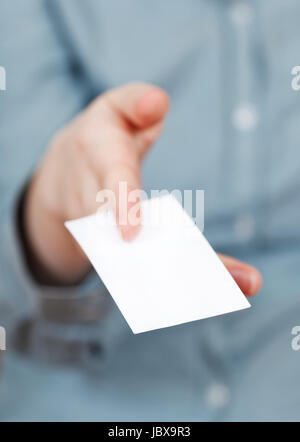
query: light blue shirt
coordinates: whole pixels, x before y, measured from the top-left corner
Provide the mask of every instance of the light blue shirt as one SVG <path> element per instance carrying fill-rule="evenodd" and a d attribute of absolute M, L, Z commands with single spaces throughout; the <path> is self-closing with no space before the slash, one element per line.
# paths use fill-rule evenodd
<path fill-rule="evenodd" d="M 300 4 L 298 0 L 248 1 L 214 0 L 63 0 L 2 0 L 0 8 L 0 63 L 7 72 L 7 91 L 0 93 L 0 190 L 1 194 L 0 255 L 0 324 L 7 328 L 9 338 L 0 383 L 0 420 L 161 420 L 298 420 L 300 416 L 300 392 L 298 385 L 300 354 L 291 348 L 291 329 L 300 323 L 300 97 L 291 87 L 291 68 L 299 64 L 300 30 Z M 265 281 L 263 289 L 249 310 L 167 329 L 134 336 L 99 279 L 93 274 L 81 286 L 67 289 L 39 287 L 32 279 L 27 269 L 16 229 L 16 203 L 24 184 L 38 163 L 53 134 L 103 91 L 137 79 L 164 87 L 171 97 L 172 106 L 164 132 L 144 164 L 143 177 L 146 189 L 205 189 L 205 234 L 216 249 L 246 260 L 260 269 Z"/>

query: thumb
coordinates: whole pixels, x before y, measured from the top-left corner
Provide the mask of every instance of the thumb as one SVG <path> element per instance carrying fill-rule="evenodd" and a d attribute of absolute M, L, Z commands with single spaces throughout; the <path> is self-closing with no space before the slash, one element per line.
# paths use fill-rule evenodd
<path fill-rule="evenodd" d="M 163 120 L 169 108 L 169 99 L 167 93 L 160 88 L 159 87 L 144 83 L 133 83 L 108 91 L 101 97 L 108 102 L 115 112 L 116 112 L 122 117 L 136 130 L 142 130 L 155 125 Z"/>
<path fill-rule="evenodd" d="M 111 189 L 115 198 L 114 202 L 115 206 L 115 213 L 118 226 L 123 239 L 128 242 L 132 241 L 138 234 L 141 226 L 141 196 L 139 167 L 138 163 L 135 167 L 130 166 L 125 162 L 119 162 L 108 171 L 104 181 L 106 189 Z"/>

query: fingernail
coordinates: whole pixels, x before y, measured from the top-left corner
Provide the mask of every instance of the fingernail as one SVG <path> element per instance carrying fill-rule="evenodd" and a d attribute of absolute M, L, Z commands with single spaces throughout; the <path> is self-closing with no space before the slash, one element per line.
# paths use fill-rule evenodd
<path fill-rule="evenodd" d="M 134 226 L 127 225 L 129 226 L 124 226 L 120 227 L 121 234 L 122 238 L 125 242 L 130 242 L 134 240 L 138 234 L 139 230 L 139 228 L 137 228 L 137 226 L 132 227 Z"/>

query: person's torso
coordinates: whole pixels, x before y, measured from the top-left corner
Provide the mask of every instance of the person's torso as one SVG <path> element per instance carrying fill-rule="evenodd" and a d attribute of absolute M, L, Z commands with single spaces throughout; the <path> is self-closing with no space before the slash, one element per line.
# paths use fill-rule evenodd
<path fill-rule="evenodd" d="M 201 189 L 205 191 L 205 232 L 216 247 L 235 245 L 267 244 L 272 241 L 299 238 L 300 202 L 300 156 L 298 146 L 300 138 L 300 95 L 291 88 L 291 68 L 298 63 L 298 49 L 300 41 L 300 30 L 297 19 L 300 8 L 298 0 L 265 2 L 181 1 L 175 0 L 144 2 L 133 0 L 128 2 L 88 0 L 84 1 L 57 2 L 57 11 L 61 16 L 62 30 L 72 43 L 74 53 L 79 59 L 96 93 L 132 81 L 144 81 L 156 84 L 166 89 L 171 98 L 172 106 L 163 135 L 147 158 L 144 169 L 144 182 L 147 190 L 176 189 L 182 190 Z"/>

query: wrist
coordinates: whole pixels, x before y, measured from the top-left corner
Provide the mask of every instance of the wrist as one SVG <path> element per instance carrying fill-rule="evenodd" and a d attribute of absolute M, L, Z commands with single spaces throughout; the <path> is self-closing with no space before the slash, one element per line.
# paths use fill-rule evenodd
<path fill-rule="evenodd" d="M 23 194 L 20 202 L 19 219 L 21 238 L 23 245 L 27 264 L 32 275 L 37 282 L 44 285 L 70 285 L 78 283 L 86 276 L 90 269 L 90 265 L 86 257 L 78 245 L 71 236 L 64 225 L 63 219 L 49 210 L 45 204 L 43 199 L 37 191 L 37 184 L 33 180 L 27 187 Z"/>

